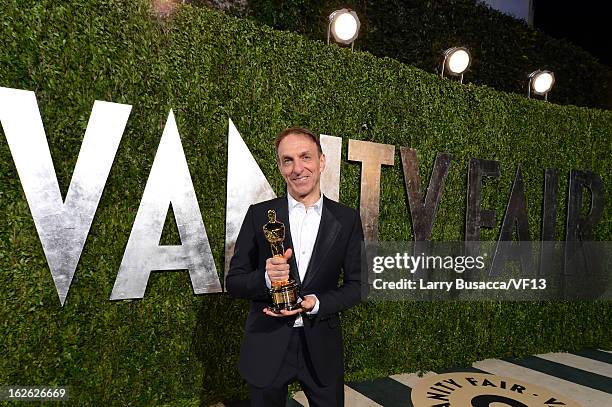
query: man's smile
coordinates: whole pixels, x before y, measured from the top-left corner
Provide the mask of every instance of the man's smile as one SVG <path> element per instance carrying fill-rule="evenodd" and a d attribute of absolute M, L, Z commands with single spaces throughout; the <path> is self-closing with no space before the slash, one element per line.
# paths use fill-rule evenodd
<path fill-rule="evenodd" d="M 299 182 L 297 183 L 303 182 L 309 179 L 309 176 L 302 176 L 300 177 L 296 177 L 292 179 L 295 182 Z"/>

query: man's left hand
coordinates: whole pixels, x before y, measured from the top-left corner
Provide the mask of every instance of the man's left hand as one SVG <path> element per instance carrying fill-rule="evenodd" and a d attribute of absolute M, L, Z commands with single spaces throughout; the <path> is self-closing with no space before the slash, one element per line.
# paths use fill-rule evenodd
<path fill-rule="evenodd" d="M 302 312 L 308 312 L 312 310 L 316 304 L 316 296 L 312 295 L 307 295 L 300 304 L 300 308 L 291 311 L 285 310 L 281 310 L 279 314 L 274 312 L 266 307 L 263 311 L 266 315 L 274 317 L 283 317 L 295 315 Z"/>
<path fill-rule="evenodd" d="M 300 304 L 300 305 L 304 312 L 308 312 L 311 311 L 315 307 L 317 298 L 313 295 L 306 295 L 304 299 Z"/>

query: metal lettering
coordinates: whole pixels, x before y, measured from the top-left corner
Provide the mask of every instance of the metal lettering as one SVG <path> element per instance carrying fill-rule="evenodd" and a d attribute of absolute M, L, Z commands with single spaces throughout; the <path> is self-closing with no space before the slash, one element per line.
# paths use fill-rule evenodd
<path fill-rule="evenodd" d="M 325 169 L 321 176 L 321 189 L 323 194 L 332 200 L 339 201 L 340 177 L 342 139 L 343 138 L 321 134 L 320 139 L 321 147 L 326 159 Z"/>
<path fill-rule="evenodd" d="M 571 170 L 570 174 L 567 216 L 566 241 L 576 241 L 580 240 L 585 241 L 591 239 L 592 232 L 595 226 L 600 220 L 603 213 L 604 205 L 604 200 L 603 183 L 600 176 L 590 171 Z M 584 216 L 581 215 L 583 188 L 588 188 L 590 191 L 590 206 L 588 214 Z"/>
<path fill-rule="evenodd" d="M 558 182 L 559 170 L 552 168 L 547 168 L 545 171 L 544 194 L 543 201 L 542 224 L 541 241 L 553 241 L 555 238 L 555 233 L 557 216 L 558 194 Z"/>
<path fill-rule="evenodd" d="M 62 306 L 64 304 L 102 193 L 131 110 L 131 105 L 95 101 L 66 197 L 62 198 L 34 92 L 0 87 L 0 119 Z M 195 294 L 222 291 L 174 117 L 170 112 L 110 299 L 143 298 L 151 270 L 188 269 Z M 228 167 L 226 213 L 225 267 L 228 268 L 238 232 L 249 205 L 277 196 L 230 119 L 228 137 Z M 599 260 L 583 250 L 603 215 L 605 194 L 601 177 L 589 171 L 571 170 L 569 182 L 565 251 L 565 271 L 595 270 L 590 265 Z M 437 154 L 426 194 L 422 191 L 416 150 L 402 147 L 400 152 L 415 241 L 427 247 L 450 164 L 450 155 Z M 377 242 L 380 199 L 381 165 L 394 165 L 395 146 L 349 139 L 348 160 L 362 162 L 360 210 L 367 242 Z M 465 241 L 480 241 L 480 227 L 495 227 L 495 211 L 481 208 L 483 178 L 500 176 L 500 162 L 472 158 L 469 162 L 465 233 Z M 512 241 L 516 225 L 518 241 L 531 242 L 522 172 L 518 167 L 500 231 L 499 242 Z M 558 200 L 558 169 L 545 169 L 542 226 L 541 270 L 546 268 L 546 260 L 554 248 Z M 333 200 L 339 199 L 342 138 L 321 135 L 321 144 L 327 159 L 326 169 L 321 178 L 321 191 Z M 173 209 L 181 241 L 178 246 L 159 246 L 168 207 Z M 583 189 L 590 190 L 590 208 L 583 215 Z"/>
<path fill-rule="evenodd" d="M 595 273 L 601 266 L 597 257 L 589 254 L 589 246 L 582 243 L 591 240 L 593 229 L 602 217 L 604 206 L 604 187 L 600 176 L 590 171 L 571 170 L 569 182 L 569 192 L 567 210 L 565 261 L 564 267 L 566 275 L 576 275 L 588 272 Z M 583 191 L 587 187 L 590 191 L 590 208 L 586 215 L 581 215 L 583 202 Z"/>
<path fill-rule="evenodd" d="M 171 109 L 151 170 L 112 292 L 110 300 L 140 298 L 144 296 L 150 273 L 154 270 L 188 270 L 195 294 L 220 292 L 221 288 L 210 246 L 174 117 Z M 168 209 L 172 205 L 182 245 L 159 245 Z"/>
<path fill-rule="evenodd" d="M 445 180 L 447 176 L 451 161 L 451 157 L 449 154 L 439 153 L 436 159 L 425 198 L 423 200 L 423 194 L 421 190 L 421 183 L 416 150 L 409 148 L 401 147 L 400 152 L 402 163 L 406 193 L 408 199 L 413 227 L 414 241 L 421 241 L 429 240 L 432 230 L 439 202 L 441 198 Z"/>
<path fill-rule="evenodd" d="M 380 187 L 381 165 L 394 165 L 394 158 L 395 146 L 364 141 L 353 140 L 349 140 L 348 151 L 348 159 L 352 161 L 360 161 L 362 164 L 360 202 L 360 214 L 363 226 L 365 241 L 378 241 L 378 224 L 380 197 Z"/>
<path fill-rule="evenodd" d="M 519 241 L 530 241 L 531 237 L 528 224 L 527 203 L 524 188 L 524 184 L 520 165 L 517 169 L 510 196 L 507 206 L 499 237 L 499 241 L 512 241 L 515 223 Z"/>
<path fill-rule="evenodd" d="M 512 260 L 519 260 L 524 273 L 535 273 L 531 250 L 531 237 L 529 229 L 526 197 L 524 189 L 524 183 L 520 166 L 517 169 L 510 196 L 507 206 L 499 237 L 499 242 L 509 241 L 513 241 L 513 233 L 516 225 L 518 241 L 514 244 L 508 245 L 497 245 L 492 264 L 492 271 L 491 275 L 501 275 L 502 268 L 507 261 Z"/>
<path fill-rule="evenodd" d="M 65 200 L 62 199 L 42 121 L 34 92 L 0 87 L 0 118 L 42 246 L 62 307 L 65 301 L 111 167 L 131 110 L 131 105 L 95 101 Z"/>
<path fill-rule="evenodd" d="M 541 246 L 539 275 L 549 275 L 552 269 L 552 262 L 554 251 L 554 245 L 557 216 L 558 196 L 558 184 L 559 170 L 552 168 L 545 169 L 544 186 L 544 190 L 542 216 Z"/>
<path fill-rule="evenodd" d="M 229 269 L 229 264 L 234 252 L 235 243 L 243 221 L 249 207 L 252 204 L 275 198 L 276 195 L 248 148 L 231 119 L 229 121 L 228 144 L 227 182 L 226 205 L 225 262 L 225 274 Z"/>
<path fill-rule="evenodd" d="M 483 210 L 481 207 L 481 201 L 482 181 L 484 177 L 490 177 L 497 178 L 500 174 L 500 165 L 498 161 L 485 160 L 479 159 L 471 159 L 469 163 L 466 220 L 465 241 L 480 241 L 480 227 L 494 228 L 495 224 L 495 210 Z"/>

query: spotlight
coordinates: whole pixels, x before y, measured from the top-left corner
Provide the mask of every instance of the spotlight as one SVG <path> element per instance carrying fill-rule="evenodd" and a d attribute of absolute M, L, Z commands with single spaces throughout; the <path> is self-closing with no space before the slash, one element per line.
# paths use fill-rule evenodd
<path fill-rule="evenodd" d="M 454 47 L 448 49 L 443 52 L 443 60 L 441 70 L 441 77 L 444 77 L 444 73 L 446 70 L 448 74 L 460 77 L 461 84 L 463 80 L 463 74 L 470 65 L 471 59 L 469 52 L 466 47 Z"/>
<path fill-rule="evenodd" d="M 553 72 L 545 70 L 536 70 L 528 75 L 529 80 L 528 89 L 528 98 L 531 98 L 531 92 L 537 95 L 544 95 L 544 98 L 547 102 L 547 97 L 548 93 L 551 89 L 555 81 Z"/>
<path fill-rule="evenodd" d="M 344 8 L 333 12 L 329 16 L 329 20 L 327 36 L 327 42 L 329 45 L 330 39 L 330 34 L 334 37 L 335 41 L 342 44 L 351 44 L 351 49 L 353 49 L 354 42 L 358 35 L 360 24 L 359 19 L 355 11 Z"/>

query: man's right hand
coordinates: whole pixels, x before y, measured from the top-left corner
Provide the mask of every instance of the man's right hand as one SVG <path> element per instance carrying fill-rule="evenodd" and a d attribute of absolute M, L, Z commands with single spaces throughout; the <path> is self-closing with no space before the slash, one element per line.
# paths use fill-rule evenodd
<path fill-rule="evenodd" d="M 280 281 L 285 281 L 289 280 L 289 275 L 290 269 L 288 261 L 292 255 L 292 249 L 288 248 L 285 252 L 282 257 L 274 257 L 266 259 L 266 272 L 271 282 Z"/>

